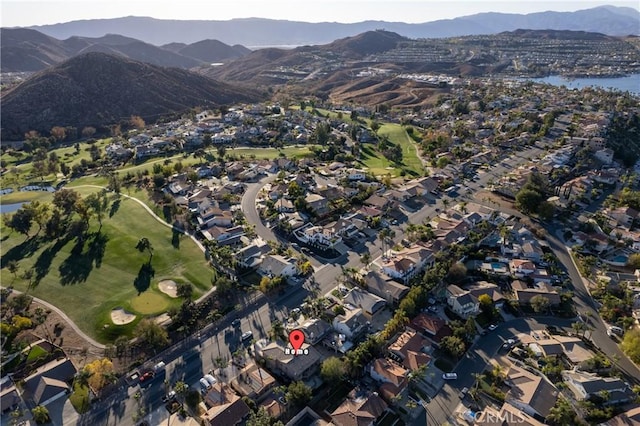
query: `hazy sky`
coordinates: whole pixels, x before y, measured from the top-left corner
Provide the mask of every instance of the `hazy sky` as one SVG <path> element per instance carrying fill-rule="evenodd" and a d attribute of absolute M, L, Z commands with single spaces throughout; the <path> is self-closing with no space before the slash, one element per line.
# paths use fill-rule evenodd
<path fill-rule="evenodd" d="M 235 18 L 255 17 L 313 22 L 357 22 L 367 20 L 378 20 L 417 23 L 468 15 L 481 12 L 529 13 L 549 10 L 560 11 L 573 11 L 607 4 L 638 8 L 638 1 L 600 1 L 596 0 L 532 1 L 508 0 L 499 1 L 467 0 L 432 1 L 428 0 L 350 0 L 344 1 L 328 0 L 142 0 L 0 0 L 1 27 L 41 25 L 84 19 L 109 18 L 128 16 L 148 16 L 161 19 L 180 19 L 227 20 Z"/>

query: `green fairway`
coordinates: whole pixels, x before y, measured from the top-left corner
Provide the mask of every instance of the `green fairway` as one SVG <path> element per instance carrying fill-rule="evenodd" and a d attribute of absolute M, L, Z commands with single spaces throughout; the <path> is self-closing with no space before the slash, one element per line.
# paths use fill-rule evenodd
<path fill-rule="evenodd" d="M 387 136 L 391 142 L 399 145 L 402 149 L 402 167 L 408 174 L 416 176 L 424 176 L 424 170 L 421 159 L 418 156 L 417 148 L 414 142 L 407 133 L 404 127 L 399 124 L 386 123 L 381 126 L 378 132 L 381 136 Z"/>
<path fill-rule="evenodd" d="M 157 290 L 157 282 L 164 279 L 171 279 L 177 282 L 191 282 L 194 287 L 194 299 L 211 288 L 212 270 L 201 251 L 187 235 L 172 240 L 172 230 L 160 224 L 134 200 L 122 198 L 119 207 L 113 210 L 113 216 L 105 215 L 101 232 L 97 234 L 98 224 L 95 218 L 91 220 L 91 228 L 83 244 L 78 244 L 77 239 L 64 239 L 46 242 L 36 236 L 28 239 L 23 235 L 9 230 L 4 223 L 0 224 L 2 266 L 0 278 L 4 286 L 12 285 L 19 290 L 26 291 L 29 283 L 22 276 L 25 270 L 33 270 L 32 287 L 30 294 L 48 301 L 63 310 L 84 332 L 105 343 L 123 333 L 128 335 L 142 316 L 159 313 L 171 306 L 179 306 L 180 299 L 171 299 Z M 124 307 L 139 316 L 133 323 L 116 327 L 110 320 L 110 311 L 117 307 Z M 135 248 L 141 237 L 147 237 L 153 248 L 152 257 L 148 251 L 140 252 Z M 19 270 L 14 277 L 5 266 L 9 260 L 18 260 Z M 83 189 L 82 193 L 88 193 L 91 189 Z M 35 226 L 30 233 L 35 234 Z"/>

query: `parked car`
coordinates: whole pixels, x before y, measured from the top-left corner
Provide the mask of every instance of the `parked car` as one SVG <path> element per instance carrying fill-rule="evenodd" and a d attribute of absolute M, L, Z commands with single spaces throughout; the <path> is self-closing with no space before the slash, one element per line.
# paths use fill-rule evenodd
<path fill-rule="evenodd" d="M 236 319 L 231 322 L 233 323 L 231 323 L 234 328 L 240 327 L 241 323 L 241 320 L 240 319 Z"/>
<path fill-rule="evenodd" d="M 199 381 L 200 386 L 202 391 L 205 392 L 212 386 L 203 376 Z"/>
<path fill-rule="evenodd" d="M 464 387 L 460 392 L 458 396 L 459 396 L 460 399 L 463 399 L 467 393 L 469 389 L 466 387 Z"/>
<path fill-rule="evenodd" d="M 202 377 L 212 386 L 215 385 L 217 383 L 217 379 L 210 374 L 207 374 Z"/>
<path fill-rule="evenodd" d="M 457 379 L 457 373 L 453 372 L 447 372 L 449 373 L 444 373 L 442 376 L 444 380 L 453 380 Z"/>
<path fill-rule="evenodd" d="M 497 325 L 496 324 L 492 324 L 488 326 L 488 329 L 491 331 L 495 330 L 497 327 Z"/>
<path fill-rule="evenodd" d="M 507 349 L 512 347 L 516 342 L 514 339 L 509 339 L 503 344 L 503 348 L 505 348 Z"/>
<path fill-rule="evenodd" d="M 155 374 L 154 372 L 150 370 L 151 371 L 147 371 L 141 375 L 139 381 L 141 382 L 139 383 L 144 383 L 148 382 L 153 378 Z"/>
<path fill-rule="evenodd" d="M 167 402 L 173 400 L 176 396 L 176 392 L 173 390 L 166 395 L 162 398 L 163 403 L 164 402 Z"/>
<path fill-rule="evenodd" d="M 243 333 L 242 332 L 241 339 L 243 341 L 250 340 L 253 336 L 253 335 L 252 331 L 247 331 Z"/>

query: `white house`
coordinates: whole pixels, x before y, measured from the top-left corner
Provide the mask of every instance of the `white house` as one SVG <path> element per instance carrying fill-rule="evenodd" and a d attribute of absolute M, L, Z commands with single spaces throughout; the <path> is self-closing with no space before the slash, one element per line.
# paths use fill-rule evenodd
<path fill-rule="evenodd" d="M 266 255 L 263 259 L 258 270 L 261 274 L 269 277 L 286 276 L 293 276 L 297 274 L 298 270 L 295 259 L 273 254 L 274 255 Z"/>

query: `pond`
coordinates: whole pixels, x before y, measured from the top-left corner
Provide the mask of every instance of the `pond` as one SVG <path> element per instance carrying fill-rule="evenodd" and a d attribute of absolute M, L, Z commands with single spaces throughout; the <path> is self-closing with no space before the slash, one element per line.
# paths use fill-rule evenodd
<path fill-rule="evenodd" d="M 12 213 L 16 211 L 24 204 L 26 203 L 22 202 L 20 203 L 4 204 L 0 204 L 0 214 Z"/>

